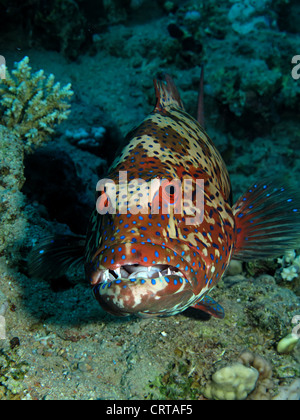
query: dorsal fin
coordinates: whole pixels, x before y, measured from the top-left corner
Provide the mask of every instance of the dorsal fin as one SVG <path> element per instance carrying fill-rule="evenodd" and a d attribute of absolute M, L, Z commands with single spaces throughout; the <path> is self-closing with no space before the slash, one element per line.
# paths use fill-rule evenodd
<path fill-rule="evenodd" d="M 163 73 L 158 75 L 156 79 L 154 79 L 154 84 L 156 95 L 157 100 L 155 108 L 155 111 L 162 111 L 168 107 L 175 107 L 180 108 L 184 110 L 184 107 L 178 91 L 171 77 L 167 73 Z"/>
<path fill-rule="evenodd" d="M 197 120 L 202 127 L 205 128 L 204 108 L 204 92 L 203 88 L 204 84 L 204 67 L 202 64 L 201 69 L 201 73 L 199 87 L 198 100 L 197 119 Z"/>

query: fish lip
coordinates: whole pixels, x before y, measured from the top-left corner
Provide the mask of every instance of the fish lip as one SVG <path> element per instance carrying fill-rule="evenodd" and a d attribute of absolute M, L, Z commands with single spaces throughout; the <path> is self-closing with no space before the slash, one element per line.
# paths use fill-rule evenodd
<path fill-rule="evenodd" d="M 93 274 L 90 282 L 92 286 L 94 286 L 116 280 L 130 281 L 130 278 L 117 277 L 114 272 L 117 271 L 101 265 Z M 178 278 L 183 278 L 192 285 L 193 280 L 186 277 L 185 273 L 181 271 L 176 267 L 168 264 L 158 264 L 151 265 L 150 267 L 157 267 L 162 265 L 168 267 L 172 268 L 179 273 Z M 175 252 L 179 257 L 180 253 L 169 246 L 168 245 L 155 242 L 151 243 L 161 247 L 165 247 L 174 252 Z M 104 274 L 108 269 L 109 273 L 110 271 L 113 278 L 104 278 Z M 120 245 L 130 244 L 135 246 L 139 244 L 139 242 L 124 242 Z M 103 249 L 99 249 L 94 256 L 93 260 L 99 255 L 102 250 Z M 135 265 L 135 263 L 131 264 L 119 265 L 120 270 L 124 266 Z M 138 264 L 141 267 L 145 267 L 146 271 L 149 266 L 148 265 Z M 189 262 L 184 258 L 185 263 L 191 268 L 192 268 Z M 162 277 L 167 277 L 166 275 Z M 149 277 L 150 279 L 154 277 Z M 139 278 L 142 279 L 143 277 Z"/>

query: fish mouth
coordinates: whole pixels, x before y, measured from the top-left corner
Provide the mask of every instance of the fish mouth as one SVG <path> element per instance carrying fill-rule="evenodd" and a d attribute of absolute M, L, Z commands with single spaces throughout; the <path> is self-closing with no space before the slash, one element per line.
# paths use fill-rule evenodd
<path fill-rule="evenodd" d="M 97 271 L 97 272 L 92 281 L 92 285 L 96 285 L 101 283 L 118 280 L 143 280 L 161 278 L 159 277 L 177 276 L 182 278 L 186 278 L 184 274 L 176 267 L 164 264 L 157 264 L 154 266 L 145 266 L 138 264 L 127 264 L 119 267 L 115 269 L 104 269 Z"/>

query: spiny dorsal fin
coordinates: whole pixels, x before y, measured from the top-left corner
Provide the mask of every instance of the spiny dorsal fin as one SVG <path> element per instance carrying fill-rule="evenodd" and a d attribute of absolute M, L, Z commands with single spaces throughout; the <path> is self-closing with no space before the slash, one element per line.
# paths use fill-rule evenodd
<path fill-rule="evenodd" d="M 156 79 L 154 79 L 154 84 L 156 95 L 157 100 L 155 108 L 155 111 L 162 111 L 168 107 L 175 107 L 180 108 L 184 110 L 184 107 L 178 91 L 171 77 L 167 73 L 163 73 L 158 75 Z"/>

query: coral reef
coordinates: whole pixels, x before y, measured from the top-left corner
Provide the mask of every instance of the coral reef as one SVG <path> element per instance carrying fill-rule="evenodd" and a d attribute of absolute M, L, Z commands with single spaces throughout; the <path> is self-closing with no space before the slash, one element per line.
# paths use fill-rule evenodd
<path fill-rule="evenodd" d="M 274 382 L 272 379 L 272 366 L 266 359 L 249 351 L 243 351 L 239 357 L 237 363 L 222 368 L 212 375 L 212 381 L 205 386 L 204 395 L 210 399 L 233 400 L 241 400 L 246 399 L 249 394 L 249 400 L 261 400 L 270 399 L 269 390 L 274 387 Z"/>
<path fill-rule="evenodd" d="M 46 142 L 54 132 L 54 126 L 67 118 L 69 105 L 67 101 L 73 93 L 68 85 L 61 88 L 59 83 L 54 83 L 54 78 L 52 74 L 46 79 L 43 69 L 33 74 L 29 65 L 29 57 L 25 58 L 16 64 L 16 68 L 12 71 L 12 75 L 6 70 L 6 78 L 0 83 L 0 148 L 1 152 L 0 165 L 0 172 L 1 176 L 0 183 L 0 214 L 1 222 L 0 245 L 0 255 L 12 247 L 16 250 L 20 247 L 26 235 L 26 217 L 23 211 L 25 203 L 25 198 L 21 190 L 25 181 L 24 172 L 24 154 L 31 152 L 36 148 Z"/>
<path fill-rule="evenodd" d="M 239 357 L 238 361 L 245 366 L 254 368 L 259 374 L 255 389 L 250 396 L 250 400 L 269 400 L 270 398 L 269 390 L 274 387 L 274 382 L 272 376 L 273 375 L 272 366 L 267 360 L 259 355 L 253 353 L 249 351 L 244 351 Z"/>
<path fill-rule="evenodd" d="M 24 142 L 24 151 L 28 152 L 39 146 L 49 139 L 50 135 L 54 133 L 54 125 L 60 123 L 67 118 L 69 113 L 68 109 L 70 106 L 68 102 L 73 93 L 69 84 L 61 88 L 59 82 L 54 83 L 54 75 L 50 74 L 46 80 L 43 69 L 31 75 L 31 70 L 28 57 L 24 57 L 20 62 L 15 64 L 16 68 L 12 72 L 12 76 L 6 69 L 6 77 L 0 85 L 0 124 L 14 130 L 21 138 Z"/>

